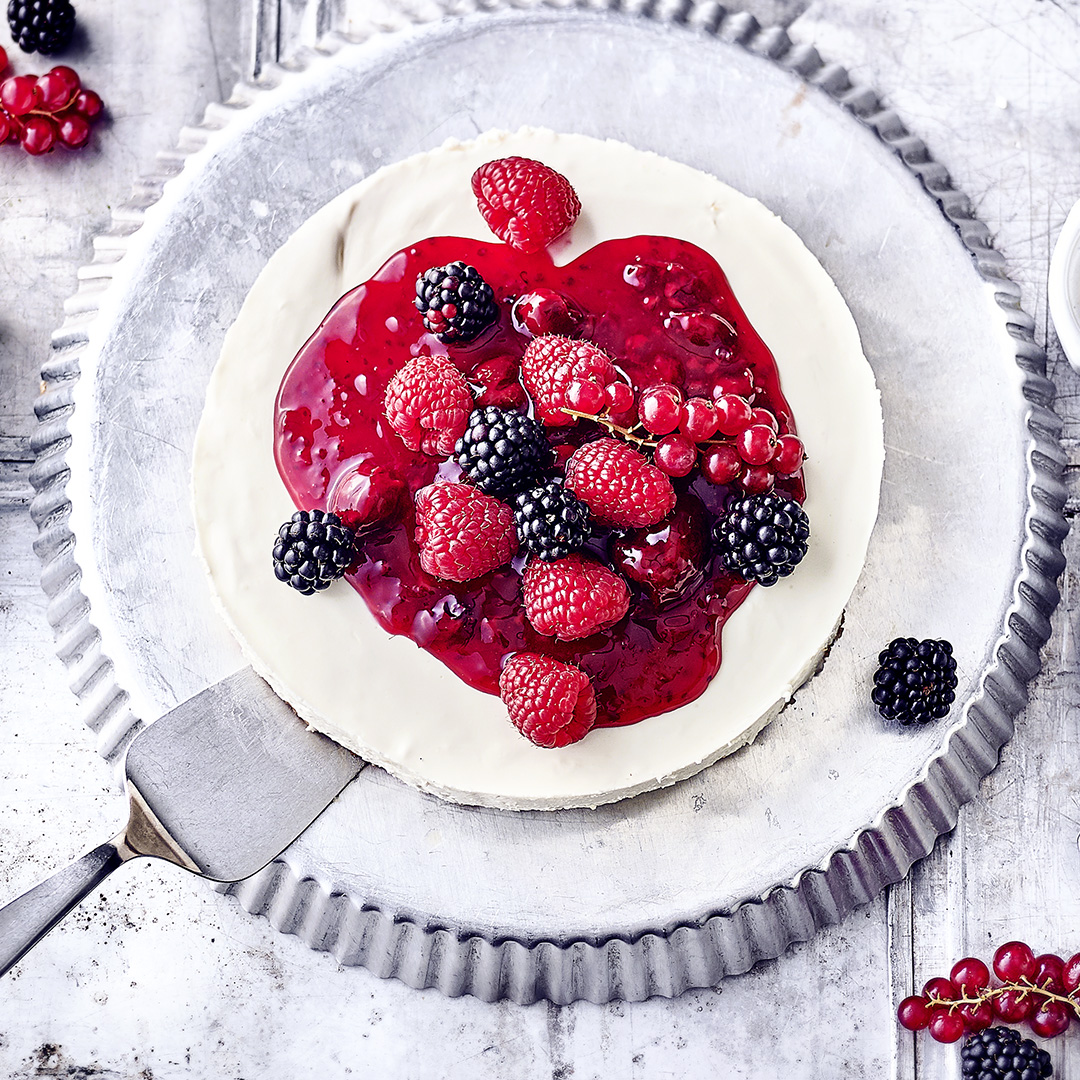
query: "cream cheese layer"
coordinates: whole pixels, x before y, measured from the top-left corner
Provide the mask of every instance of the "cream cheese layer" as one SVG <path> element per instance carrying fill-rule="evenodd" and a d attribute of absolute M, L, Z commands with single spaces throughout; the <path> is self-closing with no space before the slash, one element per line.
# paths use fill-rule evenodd
<path fill-rule="evenodd" d="M 381 169 L 318 210 L 274 255 L 255 282 L 226 338 L 211 381 L 194 451 L 193 484 L 198 542 L 219 607 L 252 665 L 309 724 L 409 783 L 455 802 L 515 809 L 595 806 L 677 781 L 750 742 L 813 672 L 832 638 L 861 570 L 877 512 L 884 453 L 880 398 L 853 319 L 835 284 L 794 232 L 764 206 L 705 173 L 626 144 L 524 128 L 516 133 L 490 132 L 466 142 L 452 142 Z M 473 198 L 469 178 L 482 162 L 511 154 L 539 159 L 568 176 L 584 207 L 575 227 L 550 250 L 562 266 L 601 241 L 644 234 L 668 235 L 698 245 L 718 260 L 747 316 L 773 354 L 806 451 L 806 509 L 812 527 L 809 553 L 793 574 L 770 588 L 758 587 L 723 627 L 723 664 L 705 692 L 691 704 L 627 727 L 598 729 L 573 746 L 551 751 L 533 746 L 510 725 L 500 699 L 471 689 L 410 639 L 385 634 L 358 593 L 343 583 L 315 596 L 302 596 L 274 579 L 269 551 L 278 528 L 295 510 L 276 471 L 273 449 L 274 396 L 293 357 L 341 295 L 373 275 L 389 255 L 429 235 L 492 239 Z"/>

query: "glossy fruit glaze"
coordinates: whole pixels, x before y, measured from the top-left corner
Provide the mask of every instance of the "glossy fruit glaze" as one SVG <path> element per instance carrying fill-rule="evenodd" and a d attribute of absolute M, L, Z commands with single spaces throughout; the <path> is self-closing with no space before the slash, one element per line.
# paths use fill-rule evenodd
<path fill-rule="evenodd" d="M 496 242 L 446 237 L 429 238 L 390 257 L 374 277 L 344 296 L 294 359 L 280 386 L 275 417 L 275 454 L 280 475 L 298 508 L 348 510 L 359 472 L 395 476 L 412 493 L 437 479 L 457 479 L 456 464 L 409 451 L 384 420 L 382 405 L 387 381 L 413 355 L 448 354 L 465 375 L 497 370 L 502 384 L 550 310 L 559 329 L 607 349 L 637 392 L 657 382 L 676 384 L 687 395 L 710 396 L 715 387 L 749 369 L 756 389 L 754 405 L 774 412 L 782 435 L 796 431 L 773 358 L 744 315 L 716 261 L 696 246 L 670 237 L 640 236 L 601 243 L 564 267 L 556 267 L 546 251 L 528 255 Z M 675 520 L 706 531 L 699 539 L 676 536 L 662 525 L 634 534 L 597 534 L 590 551 L 603 562 L 636 563 L 663 580 L 658 590 L 631 583 L 633 598 L 628 616 L 610 631 L 566 644 L 537 634 L 525 618 L 521 593 L 522 560 L 464 584 L 439 581 L 422 571 L 413 537 L 415 522 L 411 498 L 403 498 L 383 528 L 365 531 L 359 559 L 347 577 L 387 632 L 408 635 L 476 689 L 497 694 L 499 673 L 508 654 L 525 649 L 577 664 L 588 673 L 596 691 L 599 726 L 627 724 L 679 707 L 700 695 L 721 665 L 721 626 L 753 588 L 707 559 L 701 573 L 665 563 L 664 544 L 677 565 L 688 551 L 709 550 L 707 530 L 733 488 L 709 483 L 697 470 L 674 482 L 684 505 L 697 497 L 706 513 L 676 513 Z M 418 274 L 457 259 L 473 265 L 494 289 L 501 320 L 467 345 L 442 344 L 426 330 L 412 303 Z M 606 433 L 590 421 L 548 432 L 553 442 L 574 446 Z M 531 305 L 527 321 L 512 311 L 515 298 L 546 289 L 562 300 Z M 777 490 L 803 500 L 802 473 L 777 480 Z"/>

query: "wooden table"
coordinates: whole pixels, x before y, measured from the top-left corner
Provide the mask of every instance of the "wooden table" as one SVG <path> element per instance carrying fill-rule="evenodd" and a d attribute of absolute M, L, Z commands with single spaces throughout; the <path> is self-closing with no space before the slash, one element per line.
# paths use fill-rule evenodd
<path fill-rule="evenodd" d="M 1014 738 L 953 833 L 899 885 L 842 924 L 718 989 L 636 1004 L 517 1007 L 413 991 L 313 952 L 177 870 L 149 862 L 125 868 L 5 979 L 0 1034 L 0 1076 L 81 1076 L 91 1080 L 220 1076 L 272 1080 L 308 1075 L 519 1080 L 590 1078 L 959 1076 L 958 1051 L 899 1031 L 892 1017 L 899 999 L 967 953 L 989 957 L 997 943 L 1019 936 L 1040 951 L 1080 952 L 1080 783 L 1076 778 L 1080 606 L 1070 568 L 1040 676 Z M 0 898 L 15 894 L 120 826 L 125 805 L 82 720 L 51 641 L 29 516 L 32 407 L 51 331 L 99 232 L 158 150 L 260 62 L 286 56 L 327 29 L 353 30 L 373 16 L 392 24 L 404 9 L 380 0 L 173 0 L 81 0 L 82 41 L 65 57 L 106 100 L 111 117 L 86 152 L 31 159 L 12 146 L 0 151 L 5 206 L 0 221 L 0 255 L 6 278 L 0 325 L 0 783 Z M 1052 242 L 1069 208 L 1080 196 L 1080 0 L 747 0 L 744 7 L 849 68 L 856 80 L 877 89 L 948 168 L 994 234 L 1048 350 L 1070 463 L 1076 461 L 1077 385 L 1046 319 L 1046 278 Z M 1049 1043 L 1059 1077 L 1080 1077 L 1080 1029 Z M 16 73 L 42 72 L 48 64 L 11 49 Z M 1076 472 L 1071 467 L 1069 514 L 1076 508 Z"/>

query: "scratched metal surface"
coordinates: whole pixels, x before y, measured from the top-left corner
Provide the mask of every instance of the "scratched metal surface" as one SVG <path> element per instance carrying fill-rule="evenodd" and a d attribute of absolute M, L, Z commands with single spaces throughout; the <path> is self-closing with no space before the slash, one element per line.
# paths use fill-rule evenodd
<path fill-rule="evenodd" d="M 1075 842 L 1074 726 L 1068 722 L 1076 657 L 1069 575 L 1043 675 L 1003 763 L 947 842 L 901 886 L 856 918 L 722 989 L 633 1006 L 506 1009 L 412 993 L 356 970 L 338 971 L 211 896 L 193 895 L 162 875 L 141 875 L 138 889 L 120 883 L 103 895 L 104 921 L 85 919 L 47 944 L 37 971 L 24 964 L 6 994 L 18 1022 L 0 1044 L 0 1068 L 11 1075 L 204 1075 L 225 1068 L 237 1075 L 291 1076 L 317 1063 L 338 1074 L 481 1076 L 679 1076 L 723 1061 L 729 1076 L 955 1075 L 955 1050 L 893 1037 L 889 997 L 938 972 L 959 954 L 1019 934 L 1046 948 L 1074 949 L 1078 888 Z M 1049 349 L 1071 440 L 1074 392 L 1044 325 L 1042 280 L 1053 234 L 1077 194 L 1074 82 L 1067 73 L 1077 48 L 1074 5 L 994 4 L 977 11 L 954 4 L 906 4 L 895 13 L 848 2 L 794 11 L 793 34 L 852 64 L 859 79 L 879 86 L 907 114 L 975 200 L 1016 270 Z M 20 353 L 6 352 L 1 387 L 5 443 L 2 606 L 4 784 L 20 813 L 3 821 L 4 874 L 10 884 L 26 884 L 88 840 L 117 809 L 50 656 L 25 519 L 25 444 L 34 370 L 76 261 L 86 261 L 75 228 L 124 190 L 139 152 L 145 162 L 164 134 L 134 108 L 118 119 L 108 154 L 65 206 L 67 172 L 14 168 L 4 175 L 24 213 L 5 221 L 4 255 L 23 288 L 4 330 L 28 343 Z M 196 82 L 211 60 L 195 37 L 201 14 L 186 11 L 188 51 L 175 70 L 156 74 L 161 91 Z M 1059 1075 L 1073 1075 L 1075 1048 L 1069 1038 L 1053 1044 Z M 176 124 L 198 112 L 197 93 L 211 97 L 213 77 L 175 110 Z M 86 824 L 57 826 L 58 809 L 87 815 Z M 142 9 L 124 23 L 149 28 L 159 15 Z M 102 49 L 112 23 L 89 19 Z M 777 1002 L 799 1023 L 774 1027 Z M 1019 846 L 1035 855 L 1029 865 L 1016 866 Z M 27 222 L 53 230 L 47 244 Z"/>
<path fill-rule="evenodd" d="M 290 74 L 266 67 L 273 87 L 182 136 L 188 159 L 131 235 L 139 206 L 107 238 L 111 258 L 91 264 L 75 302 L 93 321 L 65 321 L 47 369 L 32 514 L 41 522 L 45 582 L 78 679 L 95 681 L 85 700 L 102 752 L 113 758 L 136 727 L 237 666 L 240 654 L 223 640 L 193 547 L 188 496 L 191 447 L 205 385 L 225 331 L 260 267 L 314 207 L 383 162 L 397 160 L 456 131 L 532 123 L 628 140 L 715 173 L 780 213 L 824 264 L 851 305 L 883 396 L 889 446 L 879 515 L 866 566 L 826 665 L 754 746 L 681 785 L 597 810 L 518 815 L 447 805 L 369 769 L 275 865 L 234 889 L 243 904 L 340 959 L 420 987 L 513 1001 L 637 1000 L 715 984 L 844 917 L 895 880 L 950 826 L 1009 734 L 1055 603 L 1061 531 L 1055 418 L 1044 406 L 1052 392 L 1000 256 L 986 245 L 986 230 L 898 118 L 816 56 L 739 14 L 719 18 L 709 4 L 682 9 L 688 30 L 665 18 L 554 12 L 486 14 L 346 45 Z M 905 631 L 951 638 L 962 678 L 954 723 L 899 735 L 872 719 L 861 685 L 881 644 Z M 693 124 L 670 124 L 670 101 L 693 98 L 713 121 L 708 140 Z M 514 876 L 502 872 L 522 842 L 531 855 Z M 957 378 L 969 385 L 963 409 L 949 390 Z M 527 63 L 513 50 L 528 40 Z"/>

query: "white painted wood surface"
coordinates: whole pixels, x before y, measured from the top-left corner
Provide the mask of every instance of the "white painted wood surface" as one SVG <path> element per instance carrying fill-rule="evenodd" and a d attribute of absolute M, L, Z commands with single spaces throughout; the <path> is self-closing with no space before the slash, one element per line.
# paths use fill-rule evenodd
<path fill-rule="evenodd" d="M 496 1006 L 411 991 L 313 953 L 181 872 L 149 863 L 127 867 L 0 984 L 0 1076 L 125 1080 L 187 1077 L 291 1078 L 305 1075 L 495 1080 L 722 1077 L 958 1077 L 958 1050 L 897 1032 L 895 1001 L 966 953 L 989 956 L 995 944 L 1016 936 L 1065 955 L 1080 950 L 1080 785 L 1076 778 L 1080 603 L 1070 567 L 1044 666 L 1013 742 L 956 829 L 906 881 L 838 927 L 716 990 L 635 1005 Z M 172 0 L 80 0 L 85 39 L 65 58 L 104 96 L 112 116 L 86 153 L 30 159 L 11 146 L 0 148 L 2 297 L 0 336 L 0 899 L 14 894 L 117 829 L 124 807 L 82 721 L 52 648 L 29 517 L 28 447 L 38 370 L 92 238 L 161 148 L 254 64 L 254 42 L 282 54 L 325 29 L 356 27 L 373 15 L 392 25 L 400 9 L 390 0 Z M 1080 187 L 1080 0 L 745 0 L 762 22 L 783 22 L 797 42 L 810 42 L 882 93 L 970 195 L 1008 260 L 1049 351 L 1070 460 L 1076 462 L 1077 384 L 1046 322 L 1045 283 L 1052 242 Z M 1080 1026 L 1049 1044 L 1058 1077 L 1080 1078 Z M 41 72 L 47 65 L 12 49 L 16 72 Z M 1070 473 L 1070 514 L 1078 491 Z M 414 11 L 430 0 L 403 0 Z"/>

